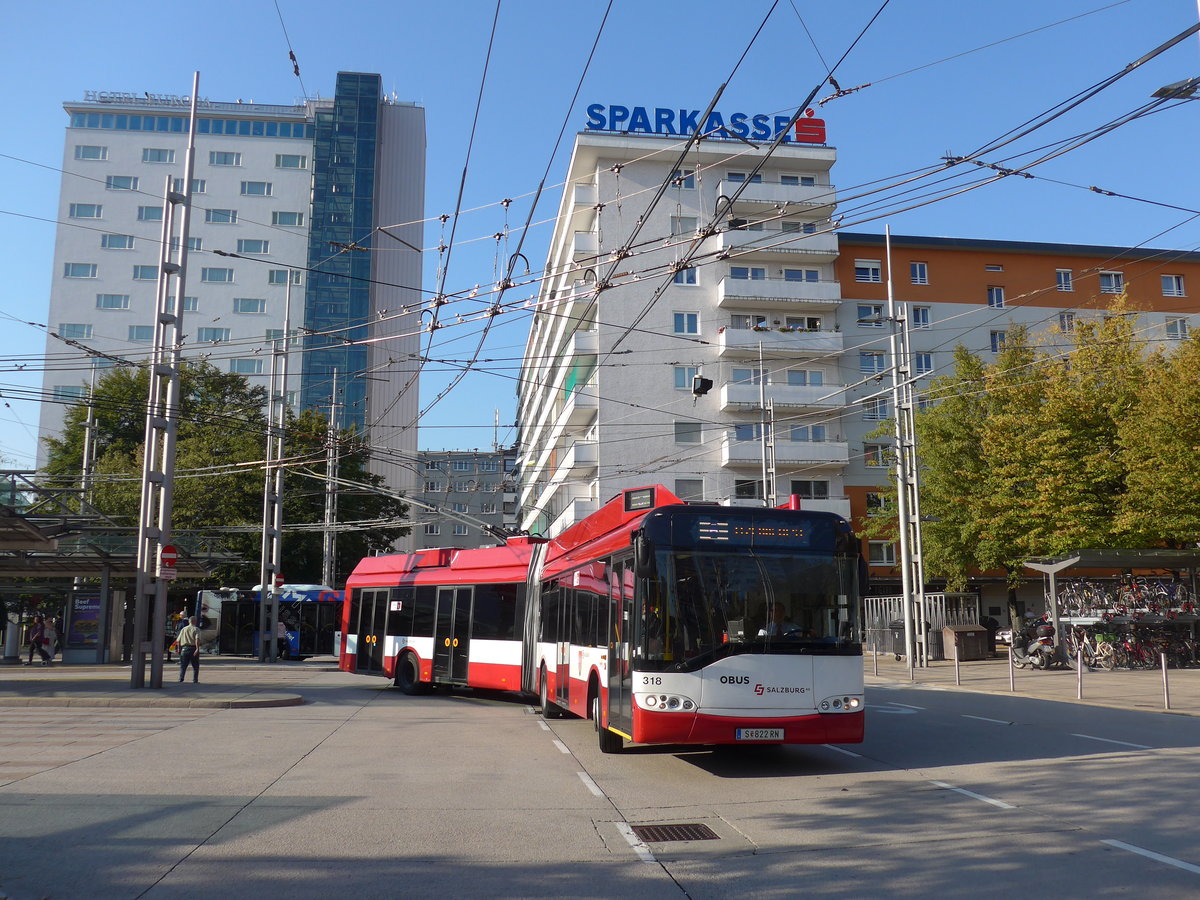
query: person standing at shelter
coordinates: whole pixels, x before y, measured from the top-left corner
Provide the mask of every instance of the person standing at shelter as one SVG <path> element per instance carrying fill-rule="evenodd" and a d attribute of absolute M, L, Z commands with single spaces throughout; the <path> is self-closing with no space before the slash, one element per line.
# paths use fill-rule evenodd
<path fill-rule="evenodd" d="M 24 665 L 32 665 L 35 650 L 41 656 L 43 666 L 49 665 L 51 658 L 45 647 L 46 641 L 46 631 L 43 617 L 39 615 L 34 617 L 28 638 L 29 644 L 29 651 L 28 660 Z"/>
<path fill-rule="evenodd" d="M 183 682 L 189 663 L 193 669 L 193 683 L 198 683 L 200 646 L 201 634 L 199 627 L 199 618 L 193 616 L 180 632 L 177 639 L 180 657 L 180 669 L 179 682 Z"/>
<path fill-rule="evenodd" d="M 285 623 L 280 617 L 277 621 L 276 635 L 277 649 L 277 659 L 285 659 L 289 657 L 290 643 L 290 637 Z"/>

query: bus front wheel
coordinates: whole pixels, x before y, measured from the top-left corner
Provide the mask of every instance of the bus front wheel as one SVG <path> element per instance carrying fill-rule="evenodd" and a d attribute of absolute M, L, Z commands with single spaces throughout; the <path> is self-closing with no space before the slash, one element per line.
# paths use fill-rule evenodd
<path fill-rule="evenodd" d="M 539 686 L 539 697 L 541 713 L 543 718 L 561 718 L 561 709 L 549 699 L 547 671 L 544 666 L 540 669 Z"/>
<path fill-rule="evenodd" d="M 609 754 L 620 753 L 623 748 L 622 737 L 602 726 L 602 713 L 600 696 L 596 695 L 592 701 L 592 718 L 598 738 L 599 747 L 602 753 Z"/>
<path fill-rule="evenodd" d="M 428 686 L 421 682 L 417 658 L 414 653 L 408 652 L 401 655 L 397 662 L 395 683 L 402 693 L 412 696 L 424 694 Z"/>

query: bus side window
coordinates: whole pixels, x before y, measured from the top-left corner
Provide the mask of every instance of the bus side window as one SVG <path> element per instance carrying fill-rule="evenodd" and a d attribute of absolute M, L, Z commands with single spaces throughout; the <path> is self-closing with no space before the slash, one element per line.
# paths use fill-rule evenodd
<path fill-rule="evenodd" d="M 539 639 L 543 642 L 556 642 L 558 637 L 559 602 L 560 590 L 556 587 L 542 592 L 541 603 L 541 614 L 540 619 L 541 631 Z"/>
<path fill-rule="evenodd" d="M 429 586 L 417 587 L 413 610 L 412 636 L 419 637 L 432 637 L 434 632 L 436 596 L 436 588 Z"/>
<path fill-rule="evenodd" d="M 415 604 L 415 592 L 413 587 L 400 587 L 391 589 L 386 634 L 406 636 L 412 634 L 413 608 Z M 399 610 L 395 609 L 398 602 Z"/>

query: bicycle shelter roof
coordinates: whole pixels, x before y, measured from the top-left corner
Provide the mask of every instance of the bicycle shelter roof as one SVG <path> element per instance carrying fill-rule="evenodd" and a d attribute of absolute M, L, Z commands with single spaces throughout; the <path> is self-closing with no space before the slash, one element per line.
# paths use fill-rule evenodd
<path fill-rule="evenodd" d="M 1026 567 L 1047 573 L 1057 573 L 1067 569 L 1142 569 L 1193 570 L 1200 569 L 1200 549 L 1178 549 L 1152 548 L 1143 550 L 1119 549 L 1082 549 L 1056 556 L 1031 558 L 1024 563 Z"/>

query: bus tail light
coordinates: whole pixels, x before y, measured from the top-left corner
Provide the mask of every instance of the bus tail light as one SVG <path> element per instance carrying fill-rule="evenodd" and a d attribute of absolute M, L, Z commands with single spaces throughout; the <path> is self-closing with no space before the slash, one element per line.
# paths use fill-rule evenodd
<path fill-rule="evenodd" d="M 859 696 L 842 696 L 823 699 L 819 704 L 820 711 L 824 713 L 857 712 L 863 708 L 863 698 Z"/>

